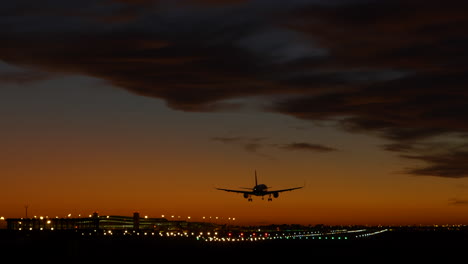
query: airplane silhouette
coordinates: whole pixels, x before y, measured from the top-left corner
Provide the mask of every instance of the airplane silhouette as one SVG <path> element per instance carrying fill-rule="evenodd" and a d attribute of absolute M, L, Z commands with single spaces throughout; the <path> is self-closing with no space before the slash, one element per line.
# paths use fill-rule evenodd
<path fill-rule="evenodd" d="M 244 188 L 247 189 L 251 189 L 251 191 L 236 190 L 220 188 L 216 188 L 217 190 L 221 190 L 229 192 L 242 193 L 244 198 L 248 199 L 248 201 L 252 201 L 252 195 L 257 196 L 261 196 L 263 201 L 265 195 L 269 195 L 268 201 L 272 201 L 271 195 L 272 197 L 272 194 L 274 198 L 278 198 L 280 192 L 290 191 L 298 189 L 305 187 L 303 186 L 285 189 L 276 190 L 272 191 L 268 191 L 269 186 L 268 188 L 265 184 L 258 184 L 257 181 L 257 174 L 255 170 L 255 186 L 252 188 Z"/>

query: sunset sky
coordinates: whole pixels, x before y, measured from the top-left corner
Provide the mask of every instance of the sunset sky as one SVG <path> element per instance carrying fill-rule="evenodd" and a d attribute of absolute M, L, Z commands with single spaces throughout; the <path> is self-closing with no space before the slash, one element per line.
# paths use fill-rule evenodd
<path fill-rule="evenodd" d="M 27 204 L 29 216 L 86 216 L 97 210 L 102 215 L 132 215 L 136 210 L 142 215 L 199 221 L 204 218 L 218 223 L 253 224 L 389 224 L 468 224 L 468 1 L 344 0 L 87 0 L 73 1 L 48 0 L 15 0 L 0 3 L 0 217 L 24 217 Z M 255 170 L 259 181 L 276 190 L 305 185 L 302 189 L 282 193 L 270 202 L 254 196 L 251 203 L 240 195 L 214 189 L 253 187 Z"/>

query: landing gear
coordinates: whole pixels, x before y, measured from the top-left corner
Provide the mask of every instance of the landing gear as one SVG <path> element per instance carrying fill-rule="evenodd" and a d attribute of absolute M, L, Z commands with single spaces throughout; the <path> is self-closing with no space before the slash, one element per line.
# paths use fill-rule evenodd
<path fill-rule="evenodd" d="M 270 193 L 268 200 L 268 201 L 272 201 L 271 195 Z"/>
<path fill-rule="evenodd" d="M 252 202 L 252 198 L 249 197 L 248 200 L 250 202 Z"/>

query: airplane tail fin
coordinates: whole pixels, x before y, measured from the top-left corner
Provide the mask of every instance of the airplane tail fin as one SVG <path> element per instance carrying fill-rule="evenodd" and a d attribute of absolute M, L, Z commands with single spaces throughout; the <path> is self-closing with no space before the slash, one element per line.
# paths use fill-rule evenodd
<path fill-rule="evenodd" d="M 255 169 L 255 186 L 257 186 L 258 185 L 257 180 L 257 174 Z"/>

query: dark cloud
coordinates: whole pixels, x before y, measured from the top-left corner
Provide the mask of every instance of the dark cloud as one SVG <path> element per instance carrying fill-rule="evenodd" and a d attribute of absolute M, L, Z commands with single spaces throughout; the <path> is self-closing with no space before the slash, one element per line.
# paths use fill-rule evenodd
<path fill-rule="evenodd" d="M 256 137 L 214 137 L 210 138 L 214 141 L 217 141 L 226 144 L 231 144 L 243 146 L 241 147 L 248 152 L 255 153 L 264 146 L 263 142 L 266 138 Z"/>
<path fill-rule="evenodd" d="M 290 26 L 310 36 L 321 46 L 327 48 L 329 56 L 319 64 L 309 63 L 311 68 L 337 74 L 333 79 L 343 81 L 332 85 L 342 87 L 342 91 L 332 91 L 317 95 L 303 95 L 276 102 L 271 110 L 309 120 L 333 119 L 345 130 L 357 133 L 370 133 L 386 139 L 391 142 L 382 147 L 386 150 L 397 152 L 403 157 L 417 161 L 422 166 L 409 169 L 405 172 L 414 175 L 425 175 L 455 178 L 468 177 L 468 169 L 465 165 L 467 151 L 465 147 L 468 119 L 467 65 L 468 52 L 462 47 L 468 43 L 466 27 L 468 20 L 463 14 L 468 9 L 468 3 L 461 1 L 454 1 L 449 4 L 437 1 L 355 1 L 344 6 L 326 6 L 306 8 L 296 11 L 295 15 L 296 19 L 290 22 Z M 442 136 L 457 141 L 448 144 L 433 144 L 434 137 L 440 141 Z"/>
<path fill-rule="evenodd" d="M 228 103 L 229 99 L 257 96 L 270 101 L 267 110 L 311 121 L 332 119 L 342 129 L 355 133 L 369 133 L 390 141 L 382 148 L 424 165 L 405 171 L 410 174 L 457 178 L 468 177 L 468 169 L 463 162 L 468 152 L 465 148 L 468 131 L 468 49 L 468 1 L 414 1 L 392 0 L 305 1 L 301 0 L 279 1 L 142 0 L 138 1 L 116 0 L 106 2 L 49 0 L 44 2 L 20 0 L 13 3 L 2 3 L 0 10 L 0 59 L 12 65 L 32 67 L 55 74 L 82 74 L 103 79 L 116 86 L 138 94 L 162 99 L 172 108 L 185 111 L 214 111 L 239 107 Z M 438 152 L 422 152 L 435 146 L 431 140 L 454 139 L 450 148 L 441 147 Z M 244 147 L 253 153 L 262 147 L 261 142 L 245 142 Z M 0 77 L 5 81 L 22 79 L 12 75 Z"/>
<path fill-rule="evenodd" d="M 245 151 L 251 154 L 253 154 L 270 160 L 274 160 L 275 158 L 269 154 L 265 154 L 262 150 L 269 145 L 264 142 L 268 139 L 267 138 L 259 137 L 247 137 L 238 136 L 234 137 L 212 137 L 211 140 L 223 143 L 223 144 L 227 144 L 240 147 Z"/>
<path fill-rule="evenodd" d="M 0 83 L 11 83 L 22 84 L 39 81 L 45 80 L 53 77 L 53 75 L 49 73 L 41 71 L 30 69 L 24 68 L 20 68 L 4 63 L 0 62 Z"/>
<path fill-rule="evenodd" d="M 0 84 L 3 83 L 12 83 L 21 84 L 34 82 L 44 80 L 51 78 L 52 77 L 48 74 L 42 72 L 34 71 L 23 71 L 21 72 L 0 72 Z"/>
<path fill-rule="evenodd" d="M 218 141 L 226 144 L 231 143 L 232 143 L 238 142 L 244 139 L 241 137 L 212 137 L 211 139 L 214 141 Z"/>
<path fill-rule="evenodd" d="M 212 137 L 211 140 L 220 142 L 226 144 L 239 145 L 248 152 L 253 153 L 259 154 L 259 150 L 265 147 L 273 147 L 277 149 L 291 151 L 300 151 L 323 152 L 328 152 L 335 151 L 337 149 L 326 146 L 320 144 L 316 144 L 303 142 L 296 142 L 285 144 L 274 144 L 265 142 L 268 138 L 242 137 Z M 261 154 L 267 157 L 265 154 Z"/>
<path fill-rule="evenodd" d="M 449 203 L 450 205 L 463 206 L 468 206 L 468 200 L 459 199 L 455 198 L 451 199 L 449 199 Z"/>
<path fill-rule="evenodd" d="M 314 144 L 302 142 L 295 142 L 290 144 L 282 145 L 278 146 L 279 148 L 287 150 L 295 150 L 304 151 L 321 152 L 325 152 L 336 151 L 336 149 L 322 145 L 318 144 Z"/>
<path fill-rule="evenodd" d="M 413 154 L 401 155 L 403 157 L 416 160 L 421 161 L 429 165 L 419 168 L 408 168 L 407 173 L 415 175 L 434 176 L 444 177 L 449 178 L 462 178 L 466 177 L 466 173 L 468 170 L 468 163 L 466 162 L 468 158 L 468 149 L 466 146 L 464 149 L 454 150 L 447 150 L 441 153 L 436 153 L 434 154 L 426 152 L 422 154 Z M 437 148 L 438 152 L 440 152 L 442 148 Z"/>
<path fill-rule="evenodd" d="M 190 4 L 208 6 L 221 6 L 226 5 L 241 4 L 249 2 L 251 0 L 183 0 L 182 3 L 185 4 Z"/>

